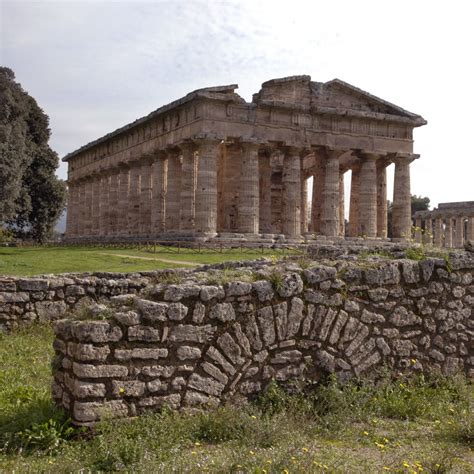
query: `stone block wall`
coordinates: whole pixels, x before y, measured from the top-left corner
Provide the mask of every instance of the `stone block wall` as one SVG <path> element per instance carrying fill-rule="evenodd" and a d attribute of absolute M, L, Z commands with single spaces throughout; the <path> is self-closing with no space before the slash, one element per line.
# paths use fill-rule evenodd
<path fill-rule="evenodd" d="M 254 397 L 273 379 L 284 384 L 300 377 L 316 381 L 326 374 L 336 372 L 341 379 L 374 375 L 384 364 L 395 371 L 438 371 L 448 375 L 461 371 L 474 378 L 474 320 L 472 312 L 474 304 L 474 259 L 464 254 L 452 258 L 448 263 L 442 259 L 345 262 L 335 262 L 331 265 L 314 262 L 303 268 L 289 261 L 280 267 L 261 268 L 253 276 L 256 281 L 231 281 L 223 285 L 191 281 L 178 285 L 152 284 L 138 295 L 112 297 L 111 306 L 91 308 L 91 318 L 87 320 L 64 319 L 55 323 L 55 349 L 53 395 L 55 402 L 67 411 L 76 424 L 93 424 L 103 416 L 128 417 L 166 405 L 175 408 L 215 405 L 237 397 Z"/>

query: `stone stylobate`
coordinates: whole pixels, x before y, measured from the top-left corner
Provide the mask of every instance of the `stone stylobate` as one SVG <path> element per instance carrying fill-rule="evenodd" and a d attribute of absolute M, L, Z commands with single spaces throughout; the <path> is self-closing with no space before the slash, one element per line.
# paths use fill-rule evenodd
<path fill-rule="evenodd" d="M 394 238 L 408 238 L 411 232 L 409 164 L 417 155 L 413 154 L 413 128 L 427 124 L 423 118 L 337 79 L 324 83 L 313 82 L 309 76 L 293 76 L 266 82 L 249 104 L 235 92 L 236 85 L 200 89 L 124 127 L 82 147 L 64 158 L 68 163 L 69 203 L 66 236 L 69 241 L 180 239 L 246 239 L 270 242 L 311 240 L 319 235 L 332 239 L 345 237 L 387 238 L 386 165 L 395 162 L 394 221 Z M 348 229 L 344 222 L 344 174 L 350 170 L 352 177 Z M 308 210 L 308 181 L 313 178 L 311 205 Z"/>

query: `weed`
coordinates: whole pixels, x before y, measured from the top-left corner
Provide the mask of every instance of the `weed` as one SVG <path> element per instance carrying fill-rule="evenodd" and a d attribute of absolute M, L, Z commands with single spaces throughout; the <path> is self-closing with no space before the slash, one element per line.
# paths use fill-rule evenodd
<path fill-rule="evenodd" d="M 418 261 L 423 260 L 427 257 L 425 251 L 424 247 L 420 246 L 421 247 L 410 247 L 405 250 L 405 257 L 411 260 L 415 260 Z"/>

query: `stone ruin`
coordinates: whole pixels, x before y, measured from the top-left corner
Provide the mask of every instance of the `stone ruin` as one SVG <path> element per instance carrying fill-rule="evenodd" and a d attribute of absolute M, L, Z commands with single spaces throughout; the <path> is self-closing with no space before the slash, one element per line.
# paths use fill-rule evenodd
<path fill-rule="evenodd" d="M 168 406 L 174 408 L 196 408 L 255 397 L 273 380 L 285 384 L 303 378 L 316 382 L 331 372 L 344 381 L 353 377 L 375 377 L 383 366 L 395 372 L 439 372 L 447 375 L 463 371 L 469 378 L 474 378 L 474 284 L 473 280 L 474 256 L 459 251 L 446 258 L 431 257 L 419 261 L 349 254 L 339 255 L 337 260 L 287 260 L 273 265 L 267 262 L 220 271 L 216 270 L 187 272 L 180 284 L 163 282 L 150 284 L 138 294 L 113 296 L 110 305 L 93 306 L 75 318 L 63 319 L 55 323 L 53 399 L 79 425 L 90 425 L 105 417 L 132 417 L 145 411 Z"/>

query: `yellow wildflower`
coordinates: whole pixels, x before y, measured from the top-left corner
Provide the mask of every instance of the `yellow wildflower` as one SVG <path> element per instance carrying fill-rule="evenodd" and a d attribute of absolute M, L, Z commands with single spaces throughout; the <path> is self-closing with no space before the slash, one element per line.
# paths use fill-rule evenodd
<path fill-rule="evenodd" d="M 126 391 L 125 390 L 122 386 L 119 390 L 119 393 L 122 394 Z"/>
<path fill-rule="evenodd" d="M 255 452 L 251 450 L 250 449 L 249 454 L 254 455 L 255 453 Z"/>
<path fill-rule="evenodd" d="M 251 415 L 251 417 L 252 419 L 256 419 L 257 417 L 255 415 Z"/>
<path fill-rule="evenodd" d="M 403 464 L 404 467 L 409 468 L 410 466 L 410 464 L 408 462 L 404 461 Z"/>
<path fill-rule="evenodd" d="M 367 436 L 370 434 L 366 431 L 365 431 L 362 433 L 366 436 Z"/>
<path fill-rule="evenodd" d="M 387 471 L 391 470 L 389 469 L 391 468 L 387 466 L 383 466 L 383 469 Z"/>
<path fill-rule="evenodd" d="M 199 442 L 195 442 L 195 446 L 199 446 L 202 444 Z"/>
<path fill-rule="evenodd" d="M 269 464 L 270 464 L 273 462 L 270 460 L 265 461 Z"/>
<path fill-rule="evenodd" d="M 305 447 L 304 448 L 303 446 L 302 451 L 307 452 L 309 451 L 309 449 Z"/>
<path fill-rule="evenodd" d="M 196 451 L 192 451 L 191 454 L 195 455 L 198 453 Z"/>

